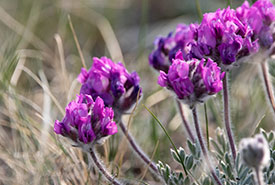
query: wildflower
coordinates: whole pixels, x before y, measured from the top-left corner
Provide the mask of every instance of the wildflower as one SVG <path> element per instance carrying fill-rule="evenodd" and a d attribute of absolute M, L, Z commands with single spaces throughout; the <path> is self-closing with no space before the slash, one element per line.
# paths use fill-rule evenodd
<path fill-rule="evenodd" d="M 149 64 L 157 70 L 161 70 L 167 73 L 172 62 L 173 58 L 175 58 L 175 54 L 179 49 L 182 50 L 183 56 L 186 60 L 190 58 L 189 53 L 190 50 L 189 43 L 195 38 L 196 34 L 196 29 L 198 26 L 198 24 L 193 24 L 187 25 L 183 24 L 179 24 L 176 29 L 175 32 L 170 32 L 167 37 L 160 37 L 156 39 L 155 44 L 156 49 L 149 55 Z"/>
<path fill-rule="evenodd" d="M 248 23 L 239 19 L 235 10 L 229 8 L 225 9 L 219 9 L 215 12 L 205 13 L 201 24 L 179 25 L 173 35 L 173 31 L 166 37 L 161 37 L 156 40 L 156 49 L 149 55 L 149 62 L 155 69 L 163 71 L 167 73 L 174 57 L 177 51 L 181 49 L 184 60 L 190 60 L 194 58 L 201 60 L 203 58 L 210 58 L 225 70 L 230 69 L 247 56 L 257 52 L 259 48 L 258 43 L 258 39 L 253 38 L 253 30 Z M 268 41 L 269 37 L 264 39 Z M 261 36 L 265 38 L 265 35 Z"/>
<path fill-rule="evenodd" d="M 239 19 L 245 24 L 249 25 L 253 30 L 253 34 L 252 38 L 255 40 L 259 39 L 259 42 L 260 46 L 264 48 L 268 48 L 273 44 L 274 40 L 275 28 L 274 24 L 275 20 L 275 8 L 273 4 L 268 0 L 258 0 L 250 7 L 249 2 L 245 1 L 242 6 L 236 9 L 236 14 Z"/>
<path fill-rule="evenodd" d="M 98 58 L 94 57 L 93 60 L 94 61 L 92 67 L 87 71 L 83 67 L 78 79 L 82 85 L 80 92 L 82 94 L 87 94 L 92 96 L 93 98 L 100 97 L 103 99 L 106 106 L 111 107 L 117 112 L 118 111 L 122 113 L 130 109 L 136 101 L 138 97 L 138 100 L 141 96 L 141 88 L 139 85 L 140 78 L 136 72 L 130 73 L 125 68 L 122 63 L 115 63 L 110 59 L 106 57 Z"/>
<path fill-rule="evenodd" d="M 85 144 L 93 142 L 100 143 L 101 139 L 113 134 L 117 133 L 117 128 L 116 124 L 113 120 L 114 114 L 112 108 L 104 107 L 104 102 L 99 96 L 94 102 L 91 96 L 87 95 L 79 94 L 81 95 L 77 95 L 76 100 L 71 101 L 66 108 L 66 114 L 61 122 L 57 120 L 55 121 L 54 130 L 56 134 L 59 134 L 69 138 L 77 143 L 81 142 Z"/>
<path fill-rule="evenodd" d="M 216 65 L 218 64 L 209 59 L 206 61 L 205 59 L 197 60 L 199 59 L 194 59 L 187 61 L 183 60 L 183 55 L 181 51 L 178 51 L 174 60 L 167 73 L 160 71 L 160 75 L 158 79 L 159 86 L 165 87 L 170 90 L 174 91 L 178 98 L 188 104 L 192 107 L 199 102 L 203 102 L 206 98 L 219 92 L 222 88 L 222 80 L 225 73 L 220 71 L 222 70 Z"/>
<path fill-rule="evenodd" d="M 198 34 L 196 40 L 191 43 L 191 57 L 199 59 L 209 57 L 226 69 L 230 68 L 232 64 L 236 65 L 236 61 L 258 50 L 257 40 L 252 41 L 253 30 L 247 25 L 242 22 L 237 18 L 235 10 L 229 8 L 221 10 L 219 8 L 216 12 L 208 13 L 204 14 L 203 19 L 197 30 Z"/>
<path fill-rule="evenodd" d="M 249 166 L 258 169 L 260 169 L 268 164 L 270 159 L 270 153 L 268 144 L 266 140 L 263 135 L 259 134 L 252 138 L 246 138 L 241 140 L 240 145 L 240 150 L 242 157 L 243 161 Z"/>

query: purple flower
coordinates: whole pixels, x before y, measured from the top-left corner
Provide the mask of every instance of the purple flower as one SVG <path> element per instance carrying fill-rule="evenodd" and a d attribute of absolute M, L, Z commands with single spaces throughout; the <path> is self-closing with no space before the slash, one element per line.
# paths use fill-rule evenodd
<path fill-rule="evenodd" d="M 178 99 L 182 100 L 186 103 L 192 106 L 199 102 L 203 102 L 205 98 L 209 96 L 209 95 L 213 95 L 219 92 L 222 88 L 222 80 L 224 76 L 224 72 L 221 72 L 221 69 L 216 65 L 218 64 L 209 59 L 208 60 L 202 59 L 203 60 L 193 59 L 188 61 L 184 61 L 183 56 L 181 51 L 177 52 L 176 57 L 175 58 L 167 73 L 160 71 L 160 75 L 158 79 L 159 85 L 173 91 L 177 95 Z"/>
<path fill-rule="evenodd" d="M 271 1 L 269 0 L 259 0 L 255 2 L 252 6 L 252 7 L 256 7 L 260 13 L 263 18 L 263 20 L 264 24 L 269 25 L 273 22 L 275 21 L 275 8 Z"/>
<path fill-rule="evenodd" d="M 191 43 L 191 57 L 200 59 L 204 57 L 209 57 L 218 63 L 222 63 L 225 67 L 237 61 L 237 60 L 254 52 L 257 51 L 257 44 L 252 42 L 252 29 L 238 19 L 235 10 L 229 8 L 221 10 L 219 8 L 216 12 L 208 13 L 204 14 L 202 22 L 198 28 L 198 35 L 197 40 Z"/>
<path fill-rule="evenodd" d="M 262 47 L 267 48 L 269 48 L 272 44 L 274 40 L 274 35 L 275 31 L 274 27 L 275 17 L 275 9 L 274 5 L 269 1 L 271 0 L 258 0 L 250 7 L 248 2 L 246 1 L 244 2 L 242 6 L 237 8 L 236 10 L 236 14 L 237 16 L 243 23 L 248 25 L 253 31 L 253 33 L 252 38 L 255 40 L 259 39 L 259 43 Z"/>
<path fill-rule="evenodd" d="M 198 24 L 193 24 L 187 25 L 183 24 L 179 24 L 174 32 L 170 32 L 167 37 L 160 37 L 156 39 L 155 44 L 155 49 L 149 56 L 149 64 L 157 70 L 161 70 L 167 73 L 172 62 L 178 50 L 182 50 L 182 54 L 184 58 L 186 60 L 190 58 L 190 47 L 189 43 L 196 38 L 197 34 L 197 30 Z"/>
<path fill-rule="evenodd" d="M 253 28 L 257 28 L 258 23 L 261 27 L 262 22 L 257 20 L 260 15 L 257 14 L 249 16 L 255 16 L 256 21 L 253 22 L 254 17 L 251 21 L 243 21 L 235 10 L 228 8 L 226 9 L 219 9 L 214 12 L 204 14 L 201 24 L 180 25 L 176 28 L 175 32 L 171 32 L 168 36 L 157 39 L 156 45 L 156 49 L 150 54 L 149 59 L 150 64 L 156 69 L 168 73 L 169 67 L 172 63 L 178 50 L 182 51 L 183 60 L 190 60 L 194 58 L 201 60 L 203 58 L 210 58 L 220 66 L 222 66 L 226 70 L 231 68 L 231 64 L 233 64 L 237 61 L 241 61 L 240 59 L 258 51 L 258 40 L 253 38 L 254 32 Z M 268 35 L 264 34 L 260 36 L 265 43 L 270 43 L 272 38 Z M 270 21 L 273 17 L 273 13 L 269 12 L 266 16 Z M 262 7 L 264 3 L 257 3 Z M 245 10 L 244 13 L 238 13 L 241 14 L 246 15 Z M 253 27 L 249 24 L 253 23 Z M 244 7 L 247 7 L 246 3 Z"/>
<path fill-rule="evenodd" d="M 86 144 L 92 142 L 96 142 L 105 137 L 111 135 L 115 134 L 117 132 L 117 128 L 116 124 L 113 120 L 114 114 L 112 108 L 104 107 L 104 102 L 99 96 L 94 103 L 92 96 L 86 95 L 81 94 L 76 96 L 76 100 L 71 101 L 66 108 L 66 114 L 61 122 L 57 120 L 55 121 L 54 130 L 56 134 L 59 134 L 69 138 L 76 142 L 80 141 Z"/>
<path fill-rule="evenodd" d="M 82 94 L 86 94 L 91 95 L 94 99 L 99 96 L 103 99 L 105 105 L 113 108 L 117 112 L 124 112 L 130 109 L 136 101 L 138 99 L 141 97 L 141 88 L 139 85 L 140 78 L 136 72 L 130 73 L 125 68 L 122 63 L 115 63 L 110 59 L 106 57 L 98 58 L 94 57 L 93 60 L 93 64 L 89 71 L 83 68 L 78 78 L 79 81 L 82 85 L 80 92 Z"/>
<path fill-rule="evenodd" d="M 169 52 L 176 44 L 172 36 L 172 34 L 174 33 L 170 32 L 167 37 L 160 37 L 155 40 L 155 44 L 156 48 L 149 56 L 149 64 L 157 70 L 161 70 L 166 71 L 168 70 L 171 63 L 168 59 L 167 57 L 169 54 Z"/>

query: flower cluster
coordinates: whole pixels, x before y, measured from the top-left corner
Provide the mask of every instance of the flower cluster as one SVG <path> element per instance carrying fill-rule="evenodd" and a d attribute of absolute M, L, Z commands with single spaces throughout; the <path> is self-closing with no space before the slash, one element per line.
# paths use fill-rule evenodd
<path fill-rule="evenodd" d="M 238 18 L 245 24 L 249 25 L 252 30 L 253 28 L 253 34 L 252 38 L 255 40 L 259 39 L 259 43 L 261 47 L 265 48 L 269 48 L 272 44 L 275 38 L 275 28 L 274 24 L 275 20 L 275 8 L 273 4 L 268 0 L 258 0 L 258 1 L 254 3 L 251 7 L 247 1 L 244 2 L 242 6 L 236 9 L 236 13 Z"/>
<path fill-rule="evenodd" d="M 155 41 L 156 49 L 149 55 L 149 62 L 155 69 L 167 72 L 177 51 L 182 50 L 184 59 L 189 60 L 193 58 L 201 59 L 210 57 L 214 61 L 226 69 L 231 68 L 231 64 L 234 64 L 242 58 L 258 51 L 258 40 L 253 38 L 253 30 L 248 23 L 239 19 L 235 10 L 229 8 L 225 9 L 219 9 L 215 12 L 205 14 L 200 25 L 196 24 L 184 25 L 178 25 L 174 34 L 172 32 L 166 37 L 160 37 Z"/>
<path fill-rule="evenodd" d="M 156 40 L 155 44 L 156 48 L 149 56 L 149 62 L 155 69 L 160 71 L 159 84 L 164 87 L 174 90 L 179 99 L 186 99 L 189 105 L 193 101 L 201 101 L 207 95 L 213 94 L 221 90 L 222 86 L 219 82 L 222 78 L 223 74 L 217 66 L 221 67 L 225 71 L 230 69 L 241 61 L 255 53 L 259 50 L 259 46 L 264 47 L 269 47 L 273 44 L 275 36 L 275 6 L 268 0 L 259 0 L 250 7 L 248 1 L 236 10 L 228 8 L 226 9 L 219 9 L 215 12 L 204 14 L 201 24 L 178 25 L 174 34 L 172 31 L 167 37 L 161 37 Z M 205 70 L 209 66 L 211 66 L 208 71 L 213 71 L 206 76 L 199 75 L 197 81 L 204 81 L 204 86 L 199 88 L 194 85 L 194 80 L 189 79 L 191 74 L 193 79 L 193 73 L 188 73 L 189 70 L 199 73 L 200 68 L 203 75 Z M 207 84 L 207 78 L 216 83 L 215 88 L 220 90 L 212 92 Z M 175 56 L 178 50 L 181 50 L 181 60 Z M 207 65 L 203 68 L 204 59 L 208 59 Z M 184 63 L 182 60 L 189 61 Z M 185 72 L 179 71 L 184 70 Z"/>
<path fill-rule="evenodd" d="M 103 99 L 106 106 L 111 107 L 117 112 L 123 113 L 131 108 L 136 101 L 140 98 L 141 94 L 141 88 L 139 85 L 139 77 L 136 72 L 130 73 L 126 70 L 122 63 L 115 63 L 110 59 L 106 57 L 98 58 L 94 57 L 93 60 L 93 65 L 88 71 L 83 68 L 78 78 L 78 79 L 82 85 L 80 92 L 82 94 L 87 94 L 92 96 L 93 98 L 100 97 Z"/>
<path fill-rule="evenodd" d="M 57 120 L 55 121 L 54 130 L 56 134 L 60 134 L 71 139 L 72 140 L 78 143 L 79 141 L 85 144 L 93 142 L 99 143 L 101 139 L 113 134 L 117 133 L 117 128 L 116 124 L 113 120 L 114 114 L 112 108 L 104 107 L 104 103 L 102 99 L 98 96 L 94 102 L 91 96 L 87 95 L 79 94 L 81 95 L 77 95 L 76 100 L 71 101 L 66 108 L 66 114 L 61 122 Z"/>
<path fill-rule="evenodd" d="M 222 70 L 216 65 L 218 64 L 209 59 L 206 61 L 205 59 L 197 60 L 199 59 L 194 59 L 187 61 L 184 60 L 182 52 L 178 51 L 176 54 L 175 58 L 167 73 L 160 71 L 160 75 L 158 81 L 159 85 L 168 89 L 174 91 L 178 98 L 182 100 L 186 103 L 190 105 L 191 107 L 198 102 L 202 102 L 210 95 L 214 95 L 222 89 L 222 80 L 225 73 L 220 71 Z"/>
<path fill-rule="evenodd" d="M 240 145 L 240 150 L 243 160 L 248 166 L 259 169 L 265 166 L 269 163 L 270 157 L 270 153 L 268 144 L 266 140 L 262 134 L 258 134 L 253 138 L 246 138 L 241 140 Z"/>
<path fill-rule="evenodd" d="M 171 32 L 169 33 L 167 37 L 160 37 L 155 40 L 155 45 L 156 49 L 149 55 L 149 61 L 150 65 L 154 67 L 157 70 L 161 70 L 167 72 L 177 51 L 182 49 L 184 59 L 186 60 L 190 59 L 190 48 L 189 43 L 193 40 L 195 39 L 198 24 L 191 24 L 189 25 L 179 24 L 176 29 L 175 33 Z"/>
<path fill-rule="evenodd" d="M 200 59 L 205 57 L 209 57 L 216 62 L 222 66 L 227 68 L 241 58 L 250 54 L 258 50 L 258 46 L 257 41 L 252 41 L 253 30 L 247 25 L 242 22 L 237 18 L 235 10 L 229 8 L 221 10 L 219 8 L 216 12 L 204 14 L 203 20 L 197 30 L 197 39 L 191 43 L 192 47 L 191 49 L 192 57 Z"/>

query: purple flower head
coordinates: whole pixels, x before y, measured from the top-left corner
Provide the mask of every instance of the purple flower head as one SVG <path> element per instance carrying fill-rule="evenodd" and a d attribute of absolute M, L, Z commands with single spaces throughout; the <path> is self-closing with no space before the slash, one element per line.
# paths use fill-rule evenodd
<path fill-rule="evenodd" d="M 237 60 L 254 52 L 258 50 L 256 42 L 252 42 L 252 34 L 253 30 L 248 26 L 239 20 L 236 14 L 235 10 L 229 8 L 221 10 L 219 8 L 216 12 L 208 13 L 204 14 L 202 22 L 198 28 L 198 35 L 197 40 L 190 43 L 191 47 L 191 51 L 190 52 L 192 57 L 200 59 L 207 57 L 209 57 L 219 64 L 221 63 L 224 67 L 225 66 L 229 65 L 237 61 Z"/>
<path fill-rule="evenodd" d="M 269 25 L 273 22 L 275 21 L 275 8 L 271 1 L 269 0 L 259 0 L 255 2 L 252 6 L 252 7 L 256 7 L 259 11 L 261 15 L 263 18 L 263 23 L 267 25 Z"/>
<path fill-rule="evenodd" d="M 98 97 L 95 102 L 93 100 L 91 96 L 87 95 L 79 94 L 81 95 L 77 95 L 76 100 L 71 101 L 66 108 L 66 114 L 61 122 L 57 120 L 55 121 L 54 130 L 56 134 L 59 134 L 69 138 L 76 142 L 81 142 L 86 144 L 93 142 L 98 142 L 102 138 L 111 135 L 115 134 L 117 132 L 117 128 L 116 124 L 113 120 L 114 114 L 112 108 L 104 107 L 104 103 L 102 99 Z"/>
<path fill-rule="evenodd" d="M 139 85 L 140 78 L 136 72 L 130 73 L 125 68 L 122 63 L 115 63 L 110 59 L 106 57 L 98 58 L 94 57 L 93 60 L 94 61 L 92 67 L 87 71 L 83 68 L 78 78 L 82 86 L 80 92 L 82 94 L 86 94 L 91 95 L 95 100 L 98 96 L 102 98 L 106 106 L 111 107 L 117 112 L 124 112 L 130 109 L 134 104 L 142 95 L 141 88 Z"/>
<path fill-rule="evenodd" d="M 155 49 L 149 56 L 149 64 L 157 70 L 161 70 L 167 73 L 172 62 L 178 50 L 182 50 L 182 52 L 183 56 L 186 60 L 190 58 L 190 48 L 189 44 L 193 39 L 197 37 L 197 30 L 198 24 L 193 24 L 187 25 L 183 24 L 179 24 L 174 32 L 170 32 L 167 37 L 160 37 L 156 39 L 155 44 Z"/>
<path fill-rule="evenodd" d="M 156 49 L 149 55 L 149 64 L 157 70 L 161 70 L 166 71 L 168 70 L 171 63 L 168 59 L 167 57 L 169 54 L 169 52 L 175 45 L 176 44 L 172 36 L 173 34 L 174 33 L 170 32 L 167 37 L 158 37 L 155 41 L 155 45 Z"/>
<path fill-rule="evenodd" d="M 222 80 L 224 76 L 224 72 L 222 73 L 220 68 L 216 65 L 218 64 L 209 59 L 208 60 L 202 59 L 203 60 L 193 59 L 186 62 L 183 58 L 182 51 L 178 51 L 176 55 L 174 60 L 167 73 L 160 71 L 160 75 L 158 79 L 159 85 L 173 91 L 177 95 L 178 99 L 180 99 L 191 106 L 192 106 L 199 102 L 203 102 L 208 95 L 213 95 L 219 92 L 222 88 Z"/>
<path fill-rule="evenodd" d="M 275 32 L 274 26 L 275 18 L 275 6 L 269 1 L 271 0 L 258 0 L 250 7 L 249 2 L 245 1 L 242 6 L 237 8 L 236 10 L 236 14 L 239 19 L 245 24 L 246 24 L 253 30 L 253 34 L 252 37 L 254 40 L 259 39 L 259 43 L 261 47 L 265 48 L 269 48 L 272 44 L 274 42 Z"/>

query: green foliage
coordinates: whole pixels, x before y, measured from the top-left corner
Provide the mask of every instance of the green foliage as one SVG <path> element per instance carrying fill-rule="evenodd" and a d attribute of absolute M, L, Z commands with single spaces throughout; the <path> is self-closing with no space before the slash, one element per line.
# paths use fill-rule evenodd
<path fill-rule="evenodd" d="M 176 173 L 172 171 L 169 165 L 165 164 L 165 166 L 160 160 L 157 165 L 159 172 L 163 178 L 167 185 L 182 185 L 189 184 L 189 179 L 187 176 L 185 179 L 182 172 Z"/>
<path fill-rule="evenodd" d="M 263 169 L 265 182 L 268 184 L 274 184 L 275 182 L 275 146 L 274 131 L 267 133 L 262 129 L 260 131 L 264 136 L 268 142 L 270 147 L 270 156 L 271 160 L 270 161 L 269 166 L 268 166 Z"/>
<path fill-rule="evenodd" d="M 164 165 L 163 163 L 159 161 L 158 166 L 159 171 L 165 181 L 168 185 L 180 184 L 185 185 L 193 184 L 197 184 L 200 182 L 196 180 L 198 174 L 196 174 L 200 171 L 199 168 L 202 164 L 202 160 L 200 158 L 200 150 L 198 145 L 192 143 L 188 139 L 188 146 L 190 151 L 192 151 L 191 154 L 187 154 L 183 148 L 181 147 L 176 151 L 172 149 L 170 149 L 171 153 L 171 155 L 175 161 L 179 163 L 180 164 L 182 160 L 188 172 L 188 175 L 184 177 L 182 173 L 183 172 L 175 172 L 171 169 L 169 165 L 167 164 Z"/>
<path fill-rule="evenodd" d="M 215 183 L 207 171 L 207 167 L 203 162 L 201 158 L 201 153 L 199 145 L 187 140 L 187 145 L 190 152 L 191 153 L 187 153 L 181 146 L 177 151 L 170 149 L 172 158 L 178 163 L 182 161 L 184 162 L 185 166 L 188 171 L 188 175 L 183 177 L 182 172 L 173 171 L 170 166 L 159 161 L 158 166 L 159 171 L 165 181 L 169 185 L 180 185 L 184 184 L 189 185 L 194 184 L 211 185 Z M 242 163 L 240 153 L 237 154 L 237 158 L 235 162 L 234 162 L 229 150 L 228 144 L 225 139 L 226 137 L 224 133 L 219 127 L 216 131 L 216 140 L 210 139 L 213 147 L 211 152 L 212 154 L 212 163 L 217 164 L 216 169 L 217 174 L 224 184 L 233 185 L 239 185 L 254 184 L 253 170 Z M 261 132 L 265 137 L 269 143 L 270 147 L 271 160 L 269 165 L 263 169 L 264 179 L 267 184 L 271 184 L 275 183 L 275 152 L 274 147 L 275 143 L 274 138 L 274 132 L 267 133 L 261 129 Z"/>

